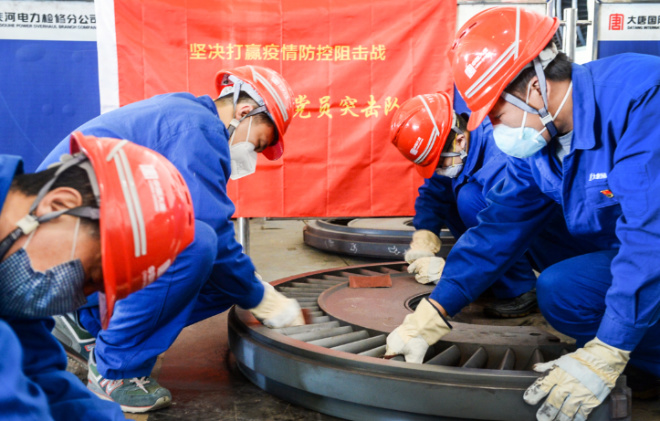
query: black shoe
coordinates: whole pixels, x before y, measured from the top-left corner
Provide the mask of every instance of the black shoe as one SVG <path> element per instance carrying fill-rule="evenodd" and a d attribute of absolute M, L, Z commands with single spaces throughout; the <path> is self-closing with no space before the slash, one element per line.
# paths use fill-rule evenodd
<path fill-rule="evenodd" d="M 633 399 L 644 400 L 654 400 L 660 398 L 660 378 L 644 370 L 631 365 L 627 365 L 623 373 L 626 377 L 627 386 L 631 388 Z"/>
<path fill-rule="evenodd" d="M 519 296 L 513 298 L 497 300 L 497 302 L 486 305 L 483 310 L 485 315 L 496 318 L 513 318 L 526 316 L 534 311 L 537 306 L 536 291 L 537 290 L 533 289 Z"/>

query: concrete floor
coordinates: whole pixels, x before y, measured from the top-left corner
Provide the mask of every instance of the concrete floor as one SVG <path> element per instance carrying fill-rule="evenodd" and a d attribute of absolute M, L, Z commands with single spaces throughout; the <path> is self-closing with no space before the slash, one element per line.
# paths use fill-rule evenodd
<path fill-rule="evenodd" d="M 186 328 L 171 348 L 162 356 L 153 374 L 163 386 L 171 390 L 173 397 L 172 407 L 149 414 L 136 415 L 126 414 L 129 418 L 142 421 L 198 420 L 231 420 L 235 421 L 264 420 L 290 421 L 299 420 L 329 421 L 338 419 L 293 405 L 267 394 L 247 380 L 238 370 L 228 347 L 226 314 L 222 314 Z M 271 220 L 256 219 L 251 221 L 250 254 L 259 272 L 267 282 L 298 274 L 322 269 L 372 263 L 373 260 L 352 258 L 324 253 L 304 245 L 302 238 L 303 220 Z M 635 402 L 633 404 L 633 420 L 638 421 L 660 420 L 660 401 L 650 402 Z M 544 325 L 542 317 L 537 313 L 519 323 L 525 324 Z"/>

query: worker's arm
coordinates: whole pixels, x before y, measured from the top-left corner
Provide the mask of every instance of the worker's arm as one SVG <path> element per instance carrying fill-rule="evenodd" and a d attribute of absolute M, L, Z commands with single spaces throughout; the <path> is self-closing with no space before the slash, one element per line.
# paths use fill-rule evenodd
<path fill-rule="evenodd" d="M 438 234 L 448 219 L 452 216 L 458 217 L 456 206 L 456 200 L 452 188 L 452 179 L 435 174 L 430 178 L 425 180 L 418 190 L 419 194 L 415 202 L 415 215 L 413 219 L 413 225 L 416 230 L 427 230 L 433 233 Z"/>
<path fill-rule="evenodd" d="M 451 326 L 446 319 L 474 300 L 493 283 L 526 251 L 532 239 L 542 228 L 553 209 L 551 199 L 538 190 L 528 162 L 512 158 L 507 167 L 507 177 L 495 186 L 487 195 L 489 206 L 479 214 L 479 225 L 466 232 L 458 241 L 450 253 L 440 281 L 428 300 L 424 300 L 413 313 L 407 316 L 401 326 L 397 327 L 387 338 L 386 356 L 402 354 L 408 362 L 421 363 L 429 347 L 451 331 Z"/>
<path fill-rule="evenodd" d="M 124 420 L 125 418 L 118 404 L 98 398 L 74 375 L 65 371 L 66 365 L 66 356 L 60 344 L 50 333 L 54 323 L 52 319 L 40 319 L 36 320 L 11 320 L 7 322 L 15 335 L 10 341 L 11 352 L 3 354 L 3 363 L 10 363 L 9 359 L 13 359 L 14 367 L 2 367 L 4 381 L 0 387 L 3 412 L 2 419 L 24 419 L 55 420 L 70 419 L 75 414 L 75 419 L 106 420 Z M 17 346 L 19 342 L 22 359 L 16 360 Z M 13 390 L 8 390 L 9 385 L 17 388 Z M 21 414 L 21 417 L 14 417 L 14 414 Z M 7 332 L 2 332 L 6 339 Z M 12 386 L 6 381 L 11 380 Z M 5 377 L 6 372 L 11 375 Z M 8 326 L 0 321 L 1 325 Z"/>
<path fill-rule="evenodd" d="M 452 187 L 453 179 L 435 174 L 430 178 L 425 180 L 424 184 L 419 189 L 419 195 L 415 202 L 415 215 L 413 219 L 413 224 L 416 230 L 403 258 L 413 267 L 408 269 L 412 273 L 418 270 L 413 266 L 418 259 L 424 259 L 420 263 L 426 267 L 429 260 L 444 263 L 444 259 L 434 257 L 441 247 L 441 241 L 439 237 L 440 230 L 450 220 L 461 224 L 460 227 L 453 227 L 461 232 L 464 230 L 456 205 L 456 200 Z M 422 283 L 437 281 L 439 275 L 434 278 L 425 275 L 421 277 L 416 276 L 417 280 Z"/>
<path fill-rule="evenodd" d="M 660 268 L 657 249 L 660 244 L 660 204 L 657 199 L 660 194 L 660 146 L 657 141 L 660 137 L 660 89 L 655 87 L 643 95 L 628 108 L 627 126 L 618 143 L 614 156 L 614 166 L 608 177 L 608 184 L 616 200 L 620 203 L 622 215 L 616 222 L 616 234 L 622 244 L 611 266 L 613 280 L 606 296 L 606 309 L 597 334 L 598 338 L 609 345 L 626 350 L 633 350 L 645 334 L 649 326 L 656 324 L 660 317 Z"/>
<path fill-rule="evenodd" d="M 226 131 L 208 133 L 193 129 L 184 133 L 178 132 L 179 142 L 165 142 L 171 145 L 168 155 L 182 174 L 188 185 L 193 201 L 196 219 L 202 220 L 212 226 L 217 236 L 217 252 L 208 282 L 203 291 L 218 295 L 223 304 L 229 305 L 236 304 L 243 308 L 250 310 L 269 327 L 281 327 L 302 324 L 302 312 L 296 300 L 288 299 L 268 284 L 264 283 L 257 277 L 254 266 L 249 256 L 243 253 L 243 247 L 236 241 L 234 226 L 231 218 L 236 210 L 227 193 L 227 184 L 230 174 L 229 154 Z M 207 145 L 219 145 L 217 150 L 209 150 Z"/>
<path fill-rule="evenodd" d="M 551 199 L 540 191 L 534 179 L 529 161 L 515 158 L 508 158 L 505 178 L 498 183 L 487 194 L 488 207 L 478 214 L 479 224 L 465 233 L 456 243 L 449 255 L 440 280 L 429 298 L 435 300 L 451 317 L 476 299 L 522 256 L 535 236 L 543 227 L 553 209 Z"/>

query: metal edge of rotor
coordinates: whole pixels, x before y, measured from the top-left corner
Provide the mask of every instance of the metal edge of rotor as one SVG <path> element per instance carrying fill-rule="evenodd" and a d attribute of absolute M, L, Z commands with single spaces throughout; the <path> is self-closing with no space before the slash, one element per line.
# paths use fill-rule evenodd
<path fill-rule="evenodd" d="M 321 347 L 293 339 L 265 327 L 254 320 L 248 311 L 233 307 L 229 314 L 229 344 L 241 370 L 255 385 L 272 394 L 314 410 L 348 419 L 364 419 L 366 413 L 381 419 L 391 412 L 397 415 L 391 419 L 412 420 L 440 419 L 465 419 L 495 420 L 532 419 L 537 409 L 522 402 L 522 393 L 539 374 L 531 371 L 512 370 L 508 371 L 437 366 L 419 365 L 351 354 Z M 273 282 L 275 286 L 308 277 L 334 274 L 373 267 L 400 266 L 405 262 L 390 262 L 315 271 L 289 277 Z M 590 417 L 591 421 L 613 420 L 610 415 L 612 403 L 595 408 Z M 434 391 L 432 399 L 418 399 L 430 390 Z M 435 406 L 439 398 L 443 403 L 440 414 Z M 498 408 L 502 413 L 494 414 L 492 408 Z M 345 387 L 358 384 L 360 388 Z M 473 402 L 481 402 L 476 407 Z"/>

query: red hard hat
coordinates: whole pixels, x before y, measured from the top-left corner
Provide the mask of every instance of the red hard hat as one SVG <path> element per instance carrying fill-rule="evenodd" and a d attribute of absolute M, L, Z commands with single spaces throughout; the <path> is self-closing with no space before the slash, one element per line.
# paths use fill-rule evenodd
<path fill-rule="evenodd" d="M 538 56 L 553 37 L 559 25 L 559 20 L 518 7 L 493 7 L 485 10 L 475 15 L 460 28 L 449 53 L 455 83 L 459 92 L 472 112 L 468 124 L 468 130 L 476 129 L 493 107 L 504 90 L 528 63 Z"/>
<path fill-rule="evenodd" d="M 218 96 L 225 87 L 234 85 L 235 81 L 231 78 L 232 76 L 250 85 L 263 100 L 269 115 L 275 124 L 278 135 L 277 143 L 266 148 L 263 153 L 268 160 L 277 160 L 283 155 L 283 138 L 293 116 L 293 93 L 288 83 L 279 73 L 269 68 L 253 65 L 248 65 L 228 70 L 222 70 L 215 76 L 215 83 Z"/>
<path fill-rule="evenodd" d="M 194 212 L 189 190 L 178 170 L 163 156 L 147 148 L 125 140 L 86 136 L 78 131 L 71 135 L 70 148 L 72 154 L 82 151 L 90 160 L 98 183 L 100 198 L 100 228 L 102 264 L 105 292 L 105 300 L 99 299 L 103 328 L 107 328 L 116 301 L 148 285 L 165 272 L 176 257 L 194 238 Z"/>
<path fill-rule="evenodd" d="M 453 110 L 451 98 L 447 93 L 440 92 L 435 94 L 419 95 L 404 102 L 393 116 L 390 131 L 390 140 L 399 150 L 405 158 L 415 163 L 416 170 L 425 178 L 431 178 L 438 164 L 443 149 L 453 124 Z"/>

